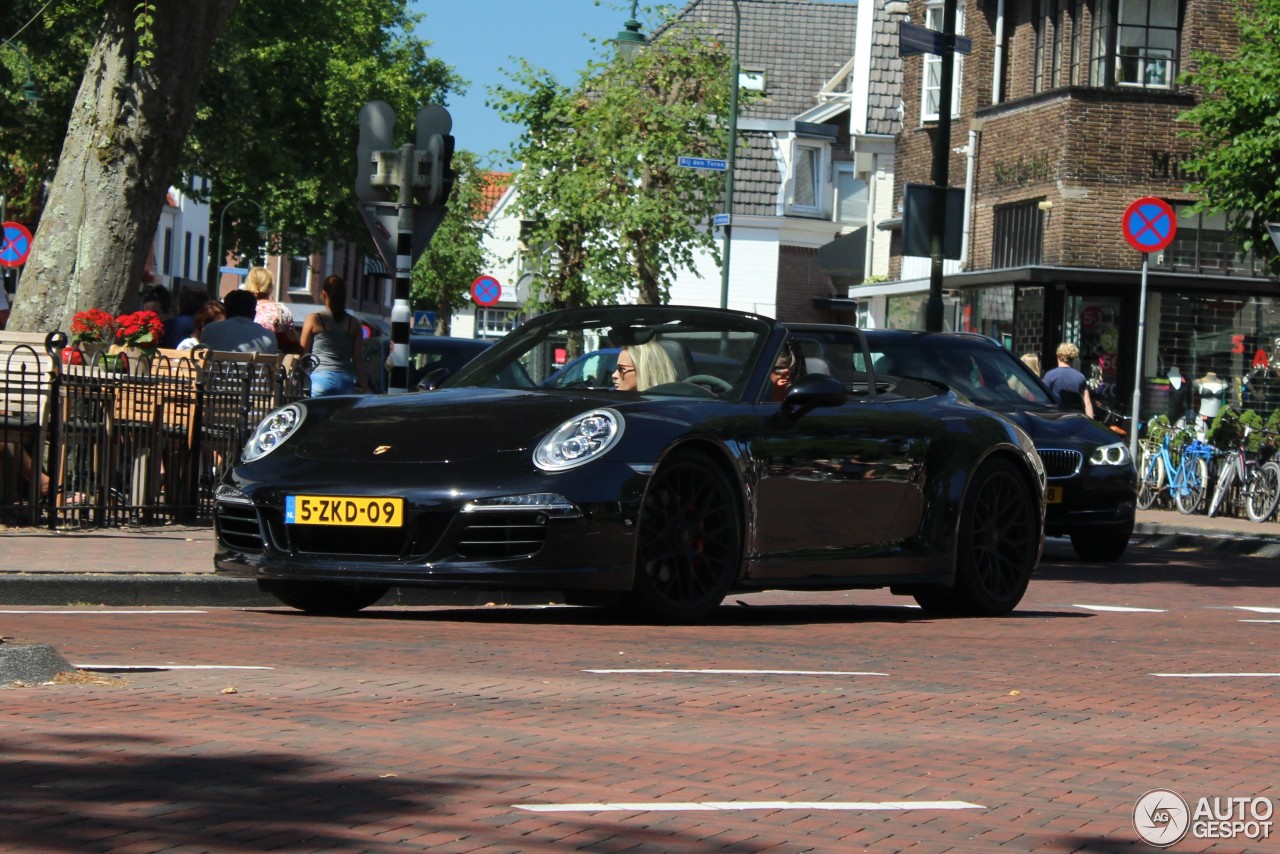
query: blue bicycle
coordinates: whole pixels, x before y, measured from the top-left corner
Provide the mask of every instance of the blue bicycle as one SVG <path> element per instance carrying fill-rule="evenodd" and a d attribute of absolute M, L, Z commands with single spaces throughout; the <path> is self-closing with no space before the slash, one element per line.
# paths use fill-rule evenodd
<path fill-rule="evenodd" d="M 1171 499 L 1180 512 L 1187 515 L 1196 513 L 1204 503 L 1209 477 L 1209 462 L 1215 457 L 1215 450 L 1209 445 L 1197 439 L 1183 448 L 1176 461 L 1171 450 L 1171 433 L 1166 432 L 1159 445 L 1145 444 L 1141 451 L 1140 478 L 1137 505 L 1142 510 L 1150 509 L 1159 498 Z"/>

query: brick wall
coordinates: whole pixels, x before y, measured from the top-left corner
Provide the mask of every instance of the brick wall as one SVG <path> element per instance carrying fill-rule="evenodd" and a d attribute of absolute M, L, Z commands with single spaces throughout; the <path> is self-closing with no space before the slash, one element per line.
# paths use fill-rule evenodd
<path fill-rule="evenodd" d="M 1187 178 L 1178 165 L 1190 152 L 1190 142 L 1179 137 L 1178 115 L 1194 105 L 1200 93 L 1193 89 L 1155 90 L 1127 87 L 1104 89 L 1065 86 L 1071 70 L 1071 30 L 1081 27 L 1079 75 L 1087 82 L 1092 2 L 1085 2 L 1079 23 L 1064 14 L 1062 60 L 1057 81 L 1063 88 L 1034 92 L 1035 27 L 1032 18 L 1035 0 L 1006 0 L 1003 103 L 992 106 L 992 73 L 995 50 L 996 0 L 969 0 L 963 33 L 973 40 L 973 54 L 964 58 L 959 118 L 953 118 L 949 150 L 950 185 L 964 186 L 966 157 L 953 151 L 966 143 L 972 119 L 982 119 L 971 230 L 969 269 L 991 268 L 992 208 L 1009 202 L 1045 199 L 1054 205 L 1045 219 L 1043 263 L 1049 265 L 1137 270 L 1142 259 L 1124 240 L 1120 225 L 1125 207 L 1140 196 L 1155 195 L 1173 202 L 1194 200 L 1185 190 Z M 931 183 L 933 124 L 920 126 L 921 58 L 904 61 L 904 127 L 898 146 L 895 198 L 900 205 L 904 183 Z M 1195 69 L 1194 50 L 1228 53 L 1238 41 L 1233 4 L 1210 0 L 1187 0 L 1179 70 Z M 1046 32 L 1043 56 L 1045 86 L 1049 84 L 1051 28 Z M 925 0 L 911 0 L 910 20 L 924 22 Z"/>
<path fill-rule="evenodd" d="M 780 247 L 778 266 L 778 290 L 776 304 L 776 318 L 785 322 L 831 322 L 835 319 L 828 311 L 816 309 L 813 304 L 814 297 L 829 297 L 833 295 L 830 277 L 821 270 L 816 249 L 784 245 Z"/>

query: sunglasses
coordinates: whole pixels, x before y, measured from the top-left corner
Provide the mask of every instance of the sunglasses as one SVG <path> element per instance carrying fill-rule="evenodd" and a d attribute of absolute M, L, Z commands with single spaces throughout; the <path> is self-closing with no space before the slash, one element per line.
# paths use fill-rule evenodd
<path fill-rule="evenodd" d="M 616 367 L 614 372 L 624 377 L 630 373 L 635 373 L 636 368 L 619 364 Z"/>

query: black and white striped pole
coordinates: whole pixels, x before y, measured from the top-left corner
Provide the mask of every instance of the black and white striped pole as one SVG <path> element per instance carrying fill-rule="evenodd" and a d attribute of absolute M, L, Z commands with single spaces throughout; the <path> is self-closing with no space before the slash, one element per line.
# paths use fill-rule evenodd
<path fill-rule="evenodd" d="M 453 177 L 450 165 L 453 149 L 450 113 L 440 105 L 427 105 L 418 110 L 416 118 L 416 142 L 393 147 L 395 116 L 393 109 L 385 102 L 370 102 L 361 109 L 355 190 L 361 214 L 386 265 L 395 270 L 391 339 L 391 371 L 388 393 L 397 394 L 408 391 L 408 365 L 411 322 L 412 269 L 444 217 Z"/>

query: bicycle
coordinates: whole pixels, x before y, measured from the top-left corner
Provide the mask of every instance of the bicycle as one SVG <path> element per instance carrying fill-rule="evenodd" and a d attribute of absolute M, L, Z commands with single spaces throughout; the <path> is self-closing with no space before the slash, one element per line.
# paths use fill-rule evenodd
<path fill-rule="evenodd" d="M 1280 465 L 1270 459 L 1275 449 L 1270 445 L 1263 445 L 1262 455 L 1255 459 L 1249 448 L 1248 436 L 1255 431 L 1248 425 L 1242 425 L 1242 430 L 1235 448 L 1229 453 L 1221 470 L 1208 511 L 1210 517 L 1214 517 L 1225 503 L 1238 510 L 1243 508 L 1250 521 L 1262 522 L 1271 516 L 1280 500 Z M 1274 436 L 1273 431 L 1261 431 Z"/>
<path fill-rule="evenodd" d="M 1166 432 L 1158 446 L 1143 445 L 1137 506 L 1141 510 L 1148 510 L 1162 493 L 1167 493 L 1181 514 L 1190 515 L 1198 511 L 1204 500 L 1208 482 L 1208 462 L 1215 456 L 1212 447 L 1197 439 L 1184 447 L 1175 464 L 1171 450 L 1172 432 Z"/>

